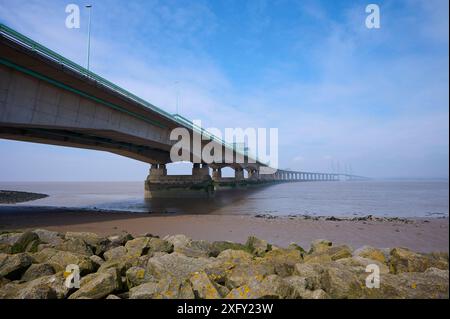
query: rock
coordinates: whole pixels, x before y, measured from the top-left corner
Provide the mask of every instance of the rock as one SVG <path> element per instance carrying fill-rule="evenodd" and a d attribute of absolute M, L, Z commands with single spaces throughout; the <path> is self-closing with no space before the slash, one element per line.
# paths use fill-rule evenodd
<path fill-rule="evenodd" d="M 302 256 L 307 253 L 302 247 L 297 244 L 293 242 L 289 244 L 288 249 L 295 249 L 299 251 L 302 255 Z"/>
<path fill-rule="evenodd" d="M 244 262 L 248 262 L 252 260 L 253 256 L 249 253 L 245 251 L 241 250 L 236 250 L 228 249 L 226 250 L 221 252 L 217 257 L 217 259 L 222 260 L 226 260 L 235 264 L 241 263 Z"/>
<path fill-rule="evenodd" d="M 39 286 L 37 286 L 26 288 L 19 292 L 16 298 L 17 299 L 57 299 L 57 294 L 55 290 L 51 287 L 43 285 Z"/>
<path fill-rule="evenodd" d="M 330 299 L 330 297 L 325 291 L 321 289 L 319 289 L 312 291 L 308 290 L 304 291 L 304 292 L 301 296 L 302 299 Z"/>
<path fill-rule="evenodd" d="M 107 296 L 106 299 L 121 299 L 121 298 L 113 294 L 111 294 Z"/>
<path fill-rule="evenodd" d="M 51 231 L 43 229 L 37 229 L 33 231 L 33 232 L 37 234 L 41 242 L 45 243 L 50 244 L 53 246 L 60 245 L 63 241 L 63 234 L 59 233 L 60 232 Z"/>
<path fill-rule="evenodd" d="M 173 277 L 166 277 L 157 282 L 153 282 L 145 283 L 131 289 L 130 288 L 129 297 L 131 299 L 194 299 L 194 294 L 190 285 L 188 281 L 186 280 L 181 281 Z"/>
<path fill-rule="evenodd" d="M 121 232 L 121 233 L 114 235 L 108 237 L 108 239 L 111 243 L 113 247 L 120 246 L 122 246 L 126 244 L 126 242 L 133 239 L 133 236 L 130 234 L 126 232 Z"/>
<path fill-rule="evenodd" d="M 318 264 L 299 263 L 295 265 L 293 275 L 298 276 L 305 279 L 306 289 L 315 290 L 321 288 L 321 281 L 322 275 L 324 268 L 322 265 Z"/>
<path fill-rule="evenodd" d="M 254 299 L 269 298 L 274 299 L 289 298 L 292 296 L 293 290 L 282 278 L 276 275 L 271 275 L 260 281 L 256 279 L 251 281 L 247 284 L 229 291 L 231 292 L 225 297 L 228 299 Z"/>
<path fill-rule="evenodd" d="M 233 289 L 247 284 L 252 281 L 261 281 L 265 277 L 269 275 L 275 274 L 275 266 L 268 263 L 262 262 L 254 262 L 246 264 L 246 263 L 239 264 L 232 268 L 226 275 L 225 282 L 225 286 L 230 289 Z"/>
<path fill-rule="evenodd" d="M 138 257 L 147 253 L 149 249 L 150 238 L 148 237 L 139 237 L 132 240 L 127 241 L 126 245 L 125 243 L 125 247 L 127 250 L 127 254 L 131 256 L 135 256 Z"/>
<path fill-rule="evenodd" d="M 317 264 L 326 264 L 332 262 L 332 260 L 331 256 L 325 253 L 313 253 L 304 256 L 304 263 Z"/>
<path fill-rule="evenodd" d="M 126 271 L 126 281 L 128 289 L 135 287 L 147 282 L 153 281 L 157 281 L 154 277 L 147 272 L 145 268 L 137 266 L 133 266 Z"/>
<path fill-rule="evenodd" d="M 163 278 L 169 275 L 176 278 L 181 281 L 189 278 L 192 273 L 200 271 L 205 269 L 207 265 L 211 263 L 211 261 L 205 258 L 194 258 L 188 257 L 176 252 L 158 257 L 153 257 L 148 260 L 147 269 L 149 273 L 157 278 Z"/>
<path fill-rule="evenodd" d="M 12 255 L 4 254 L 0 254 L 0 278 L 4 277 L 12 280 L 19 279 L 32 263 L 32 259 L 28 253 L 19 253 Z"/>
<path fill-rule="evenodd" d="M 116 269 L 108 269 L 107 271 L 100 273 L 96 273 L 90 274 L 80 280 L 80 288 L 71 295 L 70 294 L 69 299 L 76 299 L 82 297 L 87 297 L 93 299 L 100 299 L 105 297 L 115 291 L 120 289 L 121 285 L 120 276 Z"/>
<path fill-rule="evenodd" d="M 127 248 L 126 248 L 123 246 L 119 246 L 114 248 L 113 248 L 105 252 L 104 252 L 103 256 L 106 261 L 107 261 L 123 257 L 124 256 L 127 254 Z"/>
<path fill-rule="evenodd" d="M 292 275 L 294 268 L 294 266 L 302 261 L 302 255 L 300 251 L 296 249 L 276 249 L 278 250 L 273 250 L 266 253 L 262 261 L 271 265 L 275 268 L 275 273 L 282 277 L 284 277 Z"/>
<path fill-rule="evenodd" d="M 191 239 L 184 235 L 180 234 L 177 235 L 169 236 L 164 237 L 163 239 L 169 242 L 173 245 L 174 249 L 174 251 L 178 251 L 176 250 L 179 249 L 188 245 L 191 241 Z"/>
<path fill-rule="evenodd" d="M 128 269 L 134 266 L 138 266 L 139 264 L 139 257 L 137 257 L 133 255 L 126 255 L 119 258 L 110 260 L 103 263 L 97 271 L 98 272 L 103 272 L 111 268 L 117 269 L 117 271 L 122 275 L 120 276 L 125 276 Z"/>
<path fill-rule="evenodd" d="M 362 294 L 362 287 L 366 283 L 358 278 L 354 271 L 350 270 L 343 265 L 336 262 L 333 262 L 323 269 L 321 280 L 322 289 L 329 294 L 332 298 L 347 299 L 359 298 Z"/>
<path fill-rule="evenodd" d="M 104 264 L 105 262 L 102 258 L 96 255 L 91 255 L 89 258 L 93 264 L 95 270 L 98 270 L 100 266 Z"/>
<path fill-rule="evenodd" d="M 236 250 L 241 250 L 249 252 L 249 248 L 243 244 L 235 243 L 227 241 L 215 241 L 210 245 L 209 249 L 209 253 L 211 257 L 217 257 L 221 252 L 229 249 Z"/>
<path fill-rule="evenodd" d="M 413 252 L 405 248 L 393 248 L 390 253 L 391 256 L 390 261 L 390 269 L 392 273 L 413 272 L 423 272 L 428 268 L 433 266 L 432 258 L 430 258 L 424 255 Z"/>
<path fill-rule="evenodd" d="M 171 243 L 165 240 L 158 238 L 155 237 L 151 238 L 148 244 L 149 250 L 149 252 L 156 253 L 154 252 L 159 252 L 170 253 L 174 251 L 174 245 Z"/>
<path fill-rule="evenodd" d="M 196 298 L 203 299 L 217 299 L 222 298 L 216 287 L 204 271 L 200 272 L 195 272 L 190 278 L 190 282 Z"/>
<path fill-rule="evenodd" d="M 55 246 L 57 250 L 73 252 L 74 253 L 81 254 L 87 256 L 91 256 L 93 253 L 93 251 L 87 244 L 83 239 L 77 238 L 70 238 Z"/>
<path fill-rule="evenodd" d="M 253 254 L 257 256 L 261 256 L 271 249 L 271 246 L 265 240 L 259 239 L 253 236 L 249 236 L 247 240 L 246 245 Z"/>
<path fill-rule="evenodd" d="M 352 256 L 352 250 L 349 246 L 345 245 L 340 245 L 342 246 L 334 246 L 330 247 L 327 251 L 327 253 L 333 261 L 338 260 L 343 258 L 347 258 Z"/>
<path fill-rule="evenodd" d="M 35 252 L 37 251 L 37 247 L 40 242 L 39 237 L 36 233 L 28 231 L 24 232 L 12 246 L 11 251 L 14 254 L 24 252 Z"/>
<path fill-rule="evenodd" d="M 42 260 L 39 256 L 39 262 L 46 262 L 52 266 L 55 270 L 57 272 L 61 271 L 65 271 L 67 265 L 72 264 L 78 265 L 80 271 L 80 275 L 88 274 L 94 271 L 94 267 L 93 263 L 90 258 L 84 255 L 66 251 L 60 251 L 56 250 L 54 253 L 50 253 L 50 256 L 46 259 Z M 37 254 L 40 254 L 44 252 L 49 249 L 45 249 Z"/>
<path fill-rule="evenodd" d="M 211 246 L 208 242 L 204 241 L 194 241 L 192 240 L 185 245 L 183 246 L 179 246 L 176 248 L 174 248 L 174 251 L 184 254 L 185 256 L 192 257 L 208 257 L 210 254 L 210 246 Z"/>
<path fill-rule="evenodd" d="M 0 253 L 9 254 L 13 253 L 12 252 L 12 245 L 5 243 L 0 243 Z"/>
<path fill-rule="evenodd" d="M 373 260 L 366 258 L 361 257 L 359 256 L 355 256 L 355 257 L 339 259 L 337 262 L 346 266 L 354 270 L 359 274 L 364 274 L 369 275 L 366 271 L 366 267 L 369 265 L 373 265 L 373 264 L 378 266 L 380 271 L 380 274 L 385 274 L 389 273 L 389 268 L 386 264 L 382 263 L 378 260 Z"/>
<path fill-rule="evenodd" d="M 328 240 L 324 239 L 320 239 L 313 241 L 311 244 L 311 248 L 309 253 L 318 253 L 325 252 L 332 246 L 332 242 Z"/>
<path fill-rule="evenodd" d="M 292 298 L 297 299 L 301 299 L 307 289 L 307 282 L 305 277 L 295 276 L 289 276 L 282 279 L 292 288 Z"/>
<path fill-rule="evenodd" d="M 386 264 L 387 261 L 384 253 L 382 250 L 369 246 L 363 246 L 353 252 L 353 256 L 356 256 L 378 261 L 381 263 Z"/>
<path fill-rule="evenodd" d="M 22 232 L 8 232 L 6 233 L 0 234 L 0 243 L 2 244 L 6 244 L 11 246 L 15 244 L 23 234 Z"/>
<path fill-rule="evenodd" d="M 397 275 L 391 274 L 383 275 L 380 280 L 380 288 L 366 289 L 364 291 L 364 298 L 397 299 L 449 299 L 449 274 L 448 270 L 442 270 L 435 268 L 429 268 L 424 272 L 404 272 Z"/>
<path fill-rule="evenodd" d="M 9 299 L 18 299 L 41 298 L 55 298 L 62 299 L 67 297 L 69 290 L 64 283 L 64 278 L 61 272 L 54 275 L 43 276 L 28 282 L 20 283 L 10 283 L 0 289 L 0 299 L 8 298 Z"/>
<path fill-rule="evenodd" d="M 103 254 L 103 253 L 109 245 L 110 244 L 109 240 L 98 235 L 94 233 L 88 232 L 68 232 L 64 235 L 66 240 L 70 239 L 74 239 L 76 238 L 84 240 L 88 245 L 92 247 L 94 254 L 99 255 Z"/>
<path fill-rule="evenodd" d="M 41 263 L 43 264 L 32 264 L 25 272 L 22 276 L 21 279 L 23 281 L 30 281 L 44 276 L 56 274 L 54 269 L 51 265 L 46 263 Z"/>

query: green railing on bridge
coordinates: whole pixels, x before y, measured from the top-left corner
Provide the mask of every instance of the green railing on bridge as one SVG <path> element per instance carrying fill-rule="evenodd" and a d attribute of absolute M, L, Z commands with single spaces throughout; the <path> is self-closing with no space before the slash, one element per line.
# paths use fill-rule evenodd
<path fill-rule="evenodd" d="M 154 105 L 126 90 L 85 68 L 40 44 L 24 35 L 0 23 L 0 33 L 14 41 L 26 46 L 37 53 L 38 53 L 74 71 L 123 96 L 151 110 L 168 119 L 207 137 L 243 156 L 247 156 L 248 155 L 239 151 L 234 144 L 228 143 L 199 126 L 194 124 L 193 122 L 178 114 L 171 114 Z M 254 158 L 258 161 L 257 157 Z"/>

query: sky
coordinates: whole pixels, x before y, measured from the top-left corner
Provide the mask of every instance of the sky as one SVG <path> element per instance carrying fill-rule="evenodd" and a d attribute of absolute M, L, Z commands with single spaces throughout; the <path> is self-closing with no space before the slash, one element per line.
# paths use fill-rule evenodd
<path fill-rule="evenodd" d="M 73 1 L 0 0 L 0 21 L 81 65 L 86 66 L 88 12 L 83 6 L 92 3 L 91 70 L 169 112 L 175 113 L 179 93 L 178 112 L 188 118 L 201 120 L 204 127 L 278 128 L 279 144 L 279 167 L 297 170 L 330 172 L 338 169 L 375 178 L 449 178 L 449 4 L 447 0 L 336 1 L 332 0 L 255 0 L 125 1 L 107 0 Z M 148 164 L 103 152 L 4 140 L 0 140 L 0 181 L 144 181 L 148 171 Z M 381 28 L 369 30 L 365 24 L 367 14 L 364 9 L 370 2 L 380 6 Z M 66 6 L 71 3 L 80 5 L 81 25 L 79 29 L 66 29 Z M 179 173 L 190 169 L 184 164 L 171 164 L 168 173 Z"/>

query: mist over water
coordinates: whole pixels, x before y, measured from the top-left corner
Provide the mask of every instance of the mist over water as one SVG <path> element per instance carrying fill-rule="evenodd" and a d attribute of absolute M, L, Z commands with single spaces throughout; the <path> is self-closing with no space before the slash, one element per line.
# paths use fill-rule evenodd
<path fill-rule="evenodd" d="M 379 216 L 414 217 L 430 217 L 449 216 L 449 180 L 387 181 L 372 181 L 344 182 L 318 182 L 286 183 L 245 189 L 226 190 L 218 191 L 213 199 L 144 199 L 144 182 L 4 182 L 0 182 L 0 189 L 34 192 L 48 194 L 50 197 L 15 205 L 28 206 L 53 206 L 87 208 L 124 211 L 164 213 L 203 214 L 234 214 L 238 215 L 257 214 L 268 214 L 280 216 L 292 215 L 337 216 L 345 217 L 370 215 Z"/>

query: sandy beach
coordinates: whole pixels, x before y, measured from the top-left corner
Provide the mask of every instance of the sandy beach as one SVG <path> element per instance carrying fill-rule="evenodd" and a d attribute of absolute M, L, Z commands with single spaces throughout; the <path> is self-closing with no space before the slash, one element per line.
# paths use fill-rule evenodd
<path fill-rule="evenodd" d="M 23 229 L 43 228 L 62 232 L 69 231 L 89 231 L 102 235 L 106 235 L 119 232 L 123 230 L 136 235 L 147 233 L 161 236 L 177 234 L 184 234 L 196 240 L 206 240 L 210 241 L 225 240 L 244 243 L 249 235 L 254 235 L 276 245 L 285 246 L 294 241 L 307 249 L 311 241 L 320 238 L 325 238 L 337 244 L 348 244 L 356 248 L 366 245 L 383 248 L 390 248 L 399 246 L 422 252 L 440 251 L 449 252 L 449 218 L 418 218 L 410 219 L 406 222 L 402 221 L 347 221 L 311 220 L 283 217 L 272 219 L 251 216 L 221 215 L 177 215 L 173 214 L 155 215 L 137 213 L 93 211 L 61 208 L 2 206 L 0 210 L 0 231 Z"/>

